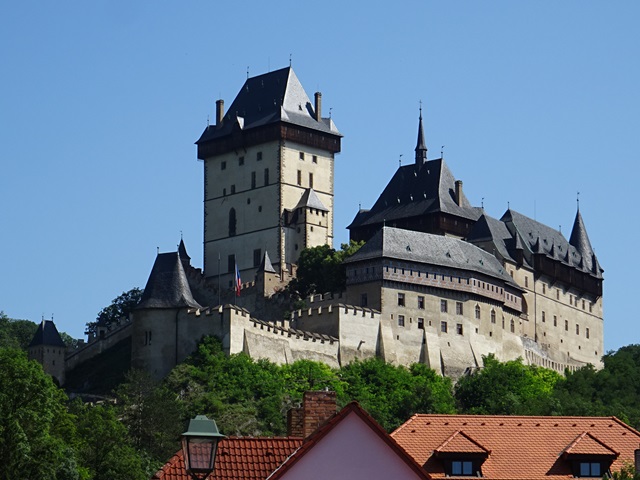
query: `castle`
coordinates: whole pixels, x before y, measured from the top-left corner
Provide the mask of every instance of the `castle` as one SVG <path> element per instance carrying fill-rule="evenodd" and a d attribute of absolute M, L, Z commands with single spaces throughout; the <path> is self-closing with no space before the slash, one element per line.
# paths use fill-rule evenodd
<path fill-rule="evenodd" d="M 216 102 L 216 123 L 207 127 L 197 142 L 198 156 L 204 166 L 204 269 L 193 267 L 182 239 L 176 252 L 158 253 L 141 301 L 128 322 L 102 332 L 79 350 L 67 354 L 67 370 L 126 338 L 130 341 L 131 363 L 161 378 L 191 353 L 203 335 L 217 335 L 228 354 L 240 352 L 284 364 L 303 358 L 318 360 L 337 367 L 358 358 L 379 357 L 396 364 L 424 363 L 442 374 L 455 377 L 482 364 L 482 356 L 493 353 L 501 360 L 523 358 L 525 362 L 561 371 L 592 364 L 598 367 L 603 353 L 602 270 L 591 245 L 579 209 L 568 241 L 561 233 L 508 208 L 499 220 L 470 203 L 443 158 L 428 160 L 422 117 L 420 113 L 414 163 L 400 166 L 371 209 L 361 209 L 349 226 L 350 238 L 366 244 L 346 261 L 347 291 L 313 296 L 285 319 L 287 300 L 282 290 L 296 274 L 296 265 L 301 249 L 333 243 L 333 187 L 335 154 L 340 152 L 342 136 L 331 119 L 322 116 L 322 96 L 318 91 L 311 102 L 291 67 L 247 79 L 226 113 L 222 99 Z M 240 278 L 250 281 L 237 285 Z"/>

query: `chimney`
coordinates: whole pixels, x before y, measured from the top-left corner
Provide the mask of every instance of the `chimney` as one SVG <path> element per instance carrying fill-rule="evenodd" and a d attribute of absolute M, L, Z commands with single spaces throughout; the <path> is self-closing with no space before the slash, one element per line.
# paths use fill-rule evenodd
<path fill-rule="evenodd" d="M 322 117 L 321 116 L 321 104 L 322 96 L 321 92 L 316 92 L 315 95 L 315 117 L 317 121 L 321 121 Z"/>
<path fill-rule="evenodd" d="M 224 116 L 224 100 L 220 99 L 216 101 L 216 124 L 218 127 L 221 123 Z"/>
<path fill-rule="evenodd" d="M 458 206 L 462 206 L 462 185 L 464 183 L 460 180 L 456 180 L 455 183 L 455 192 L 456 202 Z"/>
<path fill-rule="evenodd" d="M 302 407 L 295 408 L 290 410 L 287 415 L 287 428 L 289 436 L 300 437 L 306 438 L 321 426 L 331 417 L 336 414 L 337 408 L 336 393 L 329 391 L 313 391 L 304 393 L 303 402 Z"/>
<path fill-rule="evenodd" d="M 635 450 L 634 451 L 634 467 L 636 472 L 640 472 L 640 448 Z"/>

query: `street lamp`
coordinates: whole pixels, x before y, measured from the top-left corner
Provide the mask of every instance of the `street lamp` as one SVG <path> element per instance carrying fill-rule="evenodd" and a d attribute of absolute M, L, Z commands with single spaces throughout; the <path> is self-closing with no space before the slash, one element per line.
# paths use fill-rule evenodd
<path fill-rule="evenodd" d="M 219 433 L 217 426 L 214 420 L 210 419 L 203 415 L 199 415 L 190 420 L 188 430 L 182 434 L 182 445 L 185 467 L 187 472 L 196 480 L 204 480 L 213 472 L 217 446 L 220 439 L 225 438 L 225 436 Z"/>

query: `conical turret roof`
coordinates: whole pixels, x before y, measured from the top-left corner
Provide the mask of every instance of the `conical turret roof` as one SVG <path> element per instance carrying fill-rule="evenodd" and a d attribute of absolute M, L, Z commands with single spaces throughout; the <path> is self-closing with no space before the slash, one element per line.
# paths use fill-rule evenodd
<path fill-rule="evenodd" d="M 183 307 L 202 308 L 194 299 L 182 264 L 181 258 L 178 252 L 165 253 L 158 254 L 140 302 L 136 308 L 140 309 L 145 308 L 179 308 Z"/>
<path fill-rule="evenodd" d="M 583 263 L 583 268 L 593 271 L 594 269 L 594 265 L 598 263 L 594 253 L 579 209 L 578 210 L 574 222 L 569 242 L 578 252 L 581 255 Z M 598 274 L 601 272 L 593 272 Z"/>

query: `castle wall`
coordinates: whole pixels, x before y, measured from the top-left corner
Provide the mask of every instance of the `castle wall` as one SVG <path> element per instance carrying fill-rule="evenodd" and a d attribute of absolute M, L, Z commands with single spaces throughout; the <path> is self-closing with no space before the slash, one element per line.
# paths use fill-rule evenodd
<path fill-rule="evenodd" d="M 66 370 L 71 371 L 79 365 L 96 356 L 104 352 L 132 334 L 132 323 L 127 322 L 112 330 L 105 333 L 103 337 L 94 338 L 88 343 L 74 350 L 69 351 L 65 359 Z"/>

